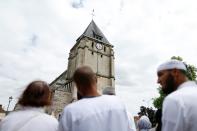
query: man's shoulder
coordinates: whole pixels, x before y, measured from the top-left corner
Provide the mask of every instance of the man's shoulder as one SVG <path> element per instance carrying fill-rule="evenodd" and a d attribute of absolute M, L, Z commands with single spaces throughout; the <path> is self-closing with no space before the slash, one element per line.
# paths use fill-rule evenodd
<path fill-rule="evenodd" d="M 175 91 L 165 97 L 163 104 L 163 110 L 167 109 L 169 106 L 176 106 L 174 105 L 178 106 L 181 104 L 179 104 L 181 100 L 182 95 L 181 97 L 182 94 L 179 93 L 179 91 Z"/>
<path fill-rule="evenodd" d="M 178 89 L 170 94 L 166 97 L 167 101 L 168 99 L 171 100 L 177 100 L 187 98 L 189 96 L 193 96 L 191 95 L 197 96 L 197 86 L 196 85 L 194 86 L 186 86 L 183 88 Z"/>
<path fill-rule="evenodd" d="M 110 95 L 103 95 L 102 98 L 102 100 L 106 102 L 107 103 L 114 105 L 114 104 L 119 105 L 124 105 L 122 101 L 118 96 Z"/>
<path fill-rule="evenodd" d="M 182 98 L 182 94 L 183 95 L 180 91 L 181 90 L 177 90 L 173 92 L 165 97 L 164 101 L 164 105 L 167 104 L 168 105 L 170 103 L 175 103 L 179 102 Z"/>
<path fill-rule="evenodd" d="M 84 100 L 80 100 L 76 101 L 67 105 L 64 107 L 64 111 L 67 110 L 73 110 L 73 108 L 78 108 L 76 107 L 80 106 L 81 101 L 82 101 Z"/>
<path fill-rule="evenodd" d="M 166 96 L 166 99 L 174 99 L 181 96 L 183 94 L 179 92 L 181 91 L 179 90 L 177 90 L 171 93 Z"/>
<path fill-rule="evenodd" d="M 64 108 L 64 112 L 80 112 L 82 108 L 84 112 L 84 110 L 90 110 L 90 108 L 94 110 L 94 109 L 98 108 L 102 109 L 106 107 L 122 107 L 123 109 L 124 105 L 123 102 L 118 98 L 120 97 L 107 95 L 103 95 L 98 97 L 92 98 L 85 98 L 75 102 L 68 105 Z"/>
<path fill-rule="evenodd" d="M 174 105 L 174 104 L 178 106 L 179 104 L 179 106 L 182 105 L 183 107 L 183 104 L 190 103 L 192 100 L 197 99 L 197 87 L 195 90 L 195 87 L 184 87 L 186 88 L 182 88 L 177 90 L 173 92 L 167 96 L 166 97 L 164 101 L 164 106 L 173 105 Z"/>

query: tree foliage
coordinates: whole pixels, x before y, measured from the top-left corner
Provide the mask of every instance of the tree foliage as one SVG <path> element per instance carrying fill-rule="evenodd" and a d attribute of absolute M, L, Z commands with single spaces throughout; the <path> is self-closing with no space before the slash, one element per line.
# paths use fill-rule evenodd
<path fill-rule="evenodd" d="M 165 95 L 161 89 L 161 87 L 157 88 L 157 89 L 159 92 L 160 96 L 158 97 L 153 99 L 153 104 L 155 108 L 160 109 L 162 108 L 163 101 L 166 95 Z"/>
<path fill-rule="evenodd" d="M 188 79 L 193 81 L 196 80 L 197 74 L 196 76 L 197 68 L 193 65 L 187 64 L 185 61 L 184 63 L 186 66 L 187 70 L 186 74 L 188 78 Z M 162 107 L 163 101 L 166 96 L 161 89 L 161 87 L 158 88 L 158 89 L 160 96 L 156 98 L 154 98 L 153 103 L 154 107 L 158 109 L 161 109 Z M 171 59 L 174 59 L 182 61 L 184 60 L 179 56 L 175 56 L 171 57 Z"/>
<path fill-rule="evenodd" d="M 193 81 L 196 80 L 197 74 L 196 76 L 197 68 L 193 65 L 187 64 L 185 61 L 184 63 L 186 66 L 187 70 L 186 74 L 188 78 L 188 79 Z M 172 59 L 176 59 L 182 61 L 184 60 L 179 56 L 175 57 L 177 56 L 173 56 L 173 57 L 170 58 Z"/>

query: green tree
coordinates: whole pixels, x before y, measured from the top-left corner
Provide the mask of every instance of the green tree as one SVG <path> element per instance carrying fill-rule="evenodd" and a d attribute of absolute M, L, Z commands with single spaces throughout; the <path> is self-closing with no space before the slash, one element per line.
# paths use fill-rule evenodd
<path fill-rule="evenodd" d="M 183 63 L 186 65 L 187 69 L 186 76 L 187 74 L 188 79 L 193 81 L 196 80 L 197 74 L 196 76 L 197 68 L 193 65 L 188 64 L 185 62 Z M 163 101 L 166 96 L 161 89 L 161 87 L 158 88 L 158 89 L 160 96 L 156 98 L 154 98 L 153 103 L 154 107 L 158 109 L 161 109 L 162 107 Z M 182 61 L 184 60 L 179 56 L 175 56 L 171 57 L 171 59 L 174 59 Z"/>
<path fill-rule="evenodd" d="M 163 101 L 166 95 L 165 95 L 161 89 L 161 87 L 157 88 L 157 89 L 159 92 L 160 96 L 156 98 L 153 99 L 153 103 L 154 107 L 158 109 L 162 109 L 162 107 Z"/>

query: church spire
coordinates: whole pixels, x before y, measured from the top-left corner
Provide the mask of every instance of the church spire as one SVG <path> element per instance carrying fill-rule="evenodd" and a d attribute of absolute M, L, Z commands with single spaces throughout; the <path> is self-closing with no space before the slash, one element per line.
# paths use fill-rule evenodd
<path fill-rule="evenodd" d="M 81 38 L 85 36 L 86 37 L 92 38 L 107 44 L 111 44 L 109 42 L 101 31 L 95 23 L 93 19 L 92 20 L 84 32 L 77 40 L 77 41 L 81 39 Z"/>

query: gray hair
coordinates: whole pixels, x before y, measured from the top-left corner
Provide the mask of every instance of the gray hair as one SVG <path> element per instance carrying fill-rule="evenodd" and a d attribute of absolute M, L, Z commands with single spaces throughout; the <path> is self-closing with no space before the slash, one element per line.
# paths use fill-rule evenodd
<path fill-rule="evenodd" d="M 104 95 L 115 95 L 115 88 L 111 87 L 105 87 L 102 92 Z"/>

